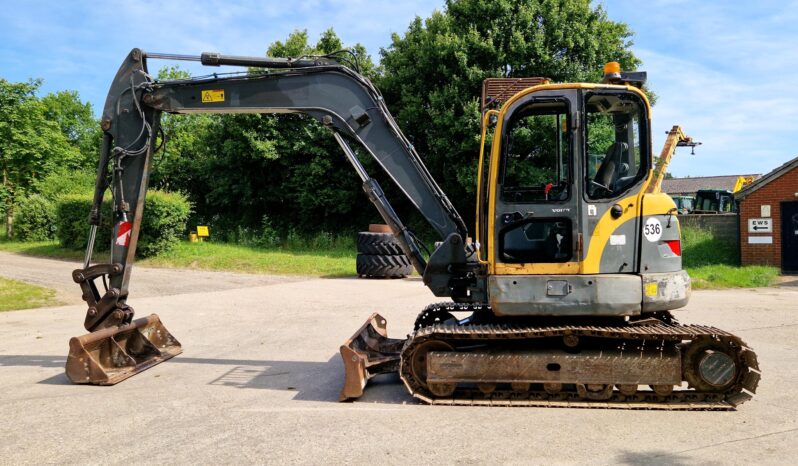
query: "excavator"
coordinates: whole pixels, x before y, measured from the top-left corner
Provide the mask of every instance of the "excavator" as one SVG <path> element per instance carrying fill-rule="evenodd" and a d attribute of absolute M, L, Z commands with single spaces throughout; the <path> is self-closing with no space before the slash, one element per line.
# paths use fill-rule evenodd
<path fill-rule="evenodd" d="M 84 266 L 72 273 L 88 305 L 84 325 L 89 334 L 72 338 L 65 372 L 74 383 L 111 385 L 179 354 L 183 348 L 155 314 L 134 321 L 128 290 L 141 225 L 152 157 L 159 147 L 160 115 L 203 113 L 301 113 L 327 127 L 361 180 L 363 189 L 434 296 L 448 299 L 421 310 L 407 339 L 388 338 L 386 319 L 375 313 L 339 348 L 345 369 L 341 401 L 360 398 L 369 380 L 379 374 L 397 374 L 413 398 L 429 404 L 589 407 L 655 409 L 730 410 L 751 398 L 761 377 L 755 353 L 736 335 L 712 326 L 680 324 L 670 311 L 686 306 L 691 292 L 690 277 L 682 268 L 679 218 L 674 203 L 659 187 L 676 147 L 697 145 L 674 125 L 658 158 L 652 157 L 651 107 L 644 90 L 646 72 L 623 72 L 616 61 L 606 64 L 602 83 L 555 83 L 545 78 L 497 78 L 484 81 L 481 144 L 477 166 L 476 224 L 472 240 L 463 220 L 425 166 L 420 155 L 392 117 L 381 94 L 345 53 L 294 58 L 246 57 L 203 52 L 200 56 L 148 53 L 134 48 L 120 67 L 110 87 L 101 121 L 103 134 Z M 372 157 L 440 237 L 431 252 L 397 215 L 377 181 L 367 172 L 350 143 Z M 243 71 L 172 80 L 156 80 L 148 73 L 148 59 L 191 60 L 213 68 L 222 65 L 246 67 Z M 112 194 L 113 235 L 109 262 L 92 263 L 92 254 L 105 190 Z"/>

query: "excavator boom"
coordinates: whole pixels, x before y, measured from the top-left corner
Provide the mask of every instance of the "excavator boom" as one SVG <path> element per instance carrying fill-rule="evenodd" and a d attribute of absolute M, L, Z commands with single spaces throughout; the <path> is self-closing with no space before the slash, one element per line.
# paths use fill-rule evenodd
<path fill-rule="evenodd" d="M 139 368 L 149 367 L 154 360 L 164 360 L 180 351 L 178 341 L 170 337 L 163 351 L 150 352 L 151 358 L 136 355 L 137 349 L 125 347 L 114 339 L 121 333 L 132 332 L 137 336 L 124 341 L 142 343 L 151 332 L 146 322 L 133 323 L 134 310 L 127 304 L 129 282 L 140 230 L 152 154 L 155 149 L 160 117 L 163 112 L 179 114 L 204 113 L 300 113 L 310 116 L 329 128 L 361 180 L 364 190 L 394 234 L 401 248 L 436 295 L 452 296 L 451 281 L 469 273 L 475 266 L 467 266 L 463 243 L 468 233 L 464 221 L 427 170 L 413 146 L 401 131 L 388 110 L 380 93 L 364 76 L 326 57 L 304 59 L 239 57 L 210 53 L 194 56 L 145 53 L 139 49 L 133 49 L 120 67 L 110 88 L 103 112 L 101 126 L 104 131 L 92 210 L 89 219 L 90 231 L 84 267 L 72 274 L 89 306 L 83 326 L 91 332 L 108 329 L 91 348 L 103 347 L 103 354 L 119 353 L 126 362 L 126 375 L 132 375 Z M 406 228 L 388 201 L 378 182 L 367 173 L 348 141 L 354 141 L 381 166 L 390 178 L 445 241 L 441 253 L 428 264 L 412 232 Z M 208 66 L 231 65 L 251 67 L 247 72 L 159 82 L 148 75 L 147 58 L 199 61 Z M 110 188 L 113 198 L 114 228 L 110 262 L 92 265 L 92 254 L 103 196 L 108 187 L 109 169 L 112 174 Z M 74 344 L 67 370 L 74 381 L 110 384 L 122 378 L 90 377 L 107 371 L 92 369 L 91 365 L 102 366 L 109 361 L 90 348 Z M 101 276 L 108 283 L 102 294 L 96 282 Z"/>

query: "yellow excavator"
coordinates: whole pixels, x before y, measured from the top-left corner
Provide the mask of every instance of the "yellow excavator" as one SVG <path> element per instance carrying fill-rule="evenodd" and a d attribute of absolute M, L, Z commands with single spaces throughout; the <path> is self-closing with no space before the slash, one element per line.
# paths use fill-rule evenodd
<path fill-rule="evenodd" d="M 432 404 L 555 406 L 592 406 L 657 409 L 732 409 L 752 396 L 760 376 L 755 354 L 739 337 L 715 327 L 679 324 L 669 311 L 685 306 L 690 296 L 690 278 L 682 268 L 679 221 L 673 201 L 659 190 L 664 171 L 676 147 L 697 144 L 674 126 L 656 165 L 652 155 L 650 105 L 643 88 L 645 72 L 622 72 L 617 62 L 605 65 L 603 83 L 553 83 L 544 78 L 503 78 L 486 80 L 483 91 L 482 146 L 478 161 L 477 216 L 473 242 L 463 221 L 391 115 L 379 91 L 340 54 L 297 58 L 245 57 L 206 53 L 199 56 L 147 53 L 134 48 L 122 64 L 110 88 L 101 122 L 103 136 L 85 265 L 72 274 L 89 306 L 84 324 L 89 334 L 71 339 L 66 371 L 73 383 L 113 384 L 180 353 L 182 347 L 155 315 L 134 321 L 127 291 L 141 223 L 149 173 L 162 113 L 303 113 L 327 127 L 362 181 L 363 189 L 434 296 L 451 299 L 420 311 L 408 339 L 389 339 L 386 320 L 375 313 L 340 349 L 346 371 L 340 400 L 359 398 L 371 376 L 396 372 L 414 398 Z M 441 237 L 431 253 L 401 221 L 378 184 L 365 170 L 349 143 L 356 144 L 380 166 Z M 167 81 L 154 80 L 146 67 L 149 59 L 194 60 L 208 66 L 231 65 L 247 67 L 247 71 Z M 92 253 L 103 195 L 108 188 L 113 196 L 113 236 L 109 261 L 92 265 Z"/>

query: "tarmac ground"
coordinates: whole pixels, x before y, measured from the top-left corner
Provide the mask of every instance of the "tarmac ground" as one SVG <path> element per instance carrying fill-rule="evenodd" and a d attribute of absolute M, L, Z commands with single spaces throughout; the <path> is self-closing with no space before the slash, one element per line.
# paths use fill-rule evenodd
<path fill-rule="evenodd" d="M 82 334 L 85 308 L 83 304 L 0 313 L 0 464 L 77 463 L 197 463 L 322 463 L 602 464 L 794 464 L 798 429 L 798 287 L 790 286 L 743 290 L 696 291 L 687 309 L 676 313 L 681 322 L 713 325 L 738 334 L 757 352 L 763 375 L 755 398 L 731 412 L 638 411 L 591 409 L 428 406 L 415 402 L 395 375 L 374 378 L 361 399 L 343 404 L 337 401 L 344 374 L 337 348 L 376 310 L 386 318 L 391 337 L 405 337 L 418 311 L 435 300 L 419 280 L 305 279 L 232 274 L 136 268 L 129 302 L 140 317 L 155 312 L 184 347 L 183 354 L 111 387 L 72 385 L 63 373 L 70 337 Z M 27 273 L 42 278 L 39 283 L 81 295 L 68 274 L 77 264 L 1 253 L 0 275 L 17 278 Z"/>

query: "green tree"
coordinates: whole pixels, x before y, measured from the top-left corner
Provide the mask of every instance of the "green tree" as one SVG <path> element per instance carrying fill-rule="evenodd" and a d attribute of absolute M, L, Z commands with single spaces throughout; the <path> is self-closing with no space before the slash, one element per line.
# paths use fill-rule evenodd
<path fill-rule="evenodd" d="M 83 157 L 81 164 L 86 167 L 93 167 L 98 157 L 100 143 L 102 136 L 97 119 L 95 118 L 91 103 L 81 101 L 78 92 L 73 90 L 66 90 L 48 94 L 40 99 L 45 108 L 45 118 L 52 121 L 56 122 L 64 135 L 73 146 L 79 149 Z"/>
<path fill-rule="evenodd" d="M 447 0 L 443 11 L 436 11 L 426 20 L 416 17 L 404 35 L 393 34 L 391 46 L 381 51 L 382 73 L 377 82 L 402 129 L 413 141 L 429 168 L 460 212 L 472 226 L 480 127 L 479 97 L 483 79 L 491 77 L 543 76 L 559 82 L 574 81 L 597 82 L 601 76 L 603 64 L 609 61 L 619 61 L 625 70 L 634 70 L 640 62 L 630 50 L 632 32 L 626 24 L 610 20 L 602 6 L 592 6 L 589 0 Z"/>
<path fill-rule="evenodd" d="M 366 208 L 368 202 L 361 192 L 360 184 L 328 130 L 311 118 L 301 115 L 283 115 L 232 114 L 228 115 L 164 115 L 161 123 L 167 136 L 165 154 L 157 156 L 151 181 L 156 188 L 185 191 L 195 207 L 195 221 L 210 224 L 219 235 L 240 240 L 240 232 L 256 235 L 261 228 L 277 229 L 283 236 L 292 230 L 311 235 L 321 231 L 336 232 L 355 229 L 359 223 L 365 224 L 372 219 L 373 209 Z M 343 49 L 343 44 L 333 30 L 323 32 L 315 44 L 310 44 L 307 31 L 294 31 L 283 41 L 274 42 L 267 49 L 267 56 L 296 57 L 311 55 L 325 55 Z M 376 68 L 362 46 L 358 45 L 353 50 L 364 73 L 373 73 Z M 159 79 L 186 78 L 186 74 L 177 69 L 166 69 L 159 74 Z"/>
<path fill-rule="evenodd" d="M 160 124 L 166 140 L 159 140 L 158 145 L 162 144 L 162 151 L 154 155 L 153 168 L 150 180 L 150 184 L 155 188 L 167 191 L 182 191 L 192 194 L 196 192 L 201 192 L 202 187 L 197 185 L 199 163 L 201 158 L 207 156 L 207 149 L 202 146 L 210 125 L 218 123 L 219 115 L 198 114 L 186 115 L 175 115 L 164 113 L 161 117 Z M 159 81 L 169 80 L 186 79 L 190 77 L 190 73 L 177 66 L 163 67 L 158 73 L 157 77 Z"/>
<path fill-rule="evenodd" d="M 268 47 L 266 55 L 272 57 L 293 57 L 326 55 L 345 50 L 350 52 L 342 54 L 344 59 L 343 64 L 348 65 L 357 65 L 358 71 L 369 78 L 373 78 L 377 72 L 377 68 L 363 45 L 359 43 L 347 48 L 331 27 L 323 32 L 315 45 L 310 44 L 307 30 L 294 30 L 284 42 L 276 41 Z"/>
<path fill-rule="evenodd" d="M 0 170 L 2 174 L 2 194 L 7 235 L 13 238 L 13 219 L 15 206 L 25 193 L 34 186 L 36 181 L 58 168 L 78 168 L 80 164 L 80 153 L 67 139 L 56 122 L 47 118 L 47 108 L 36 95 L 42 80 L 31 81 L 23 83 L 13 83 L 0 78 Z"/>

